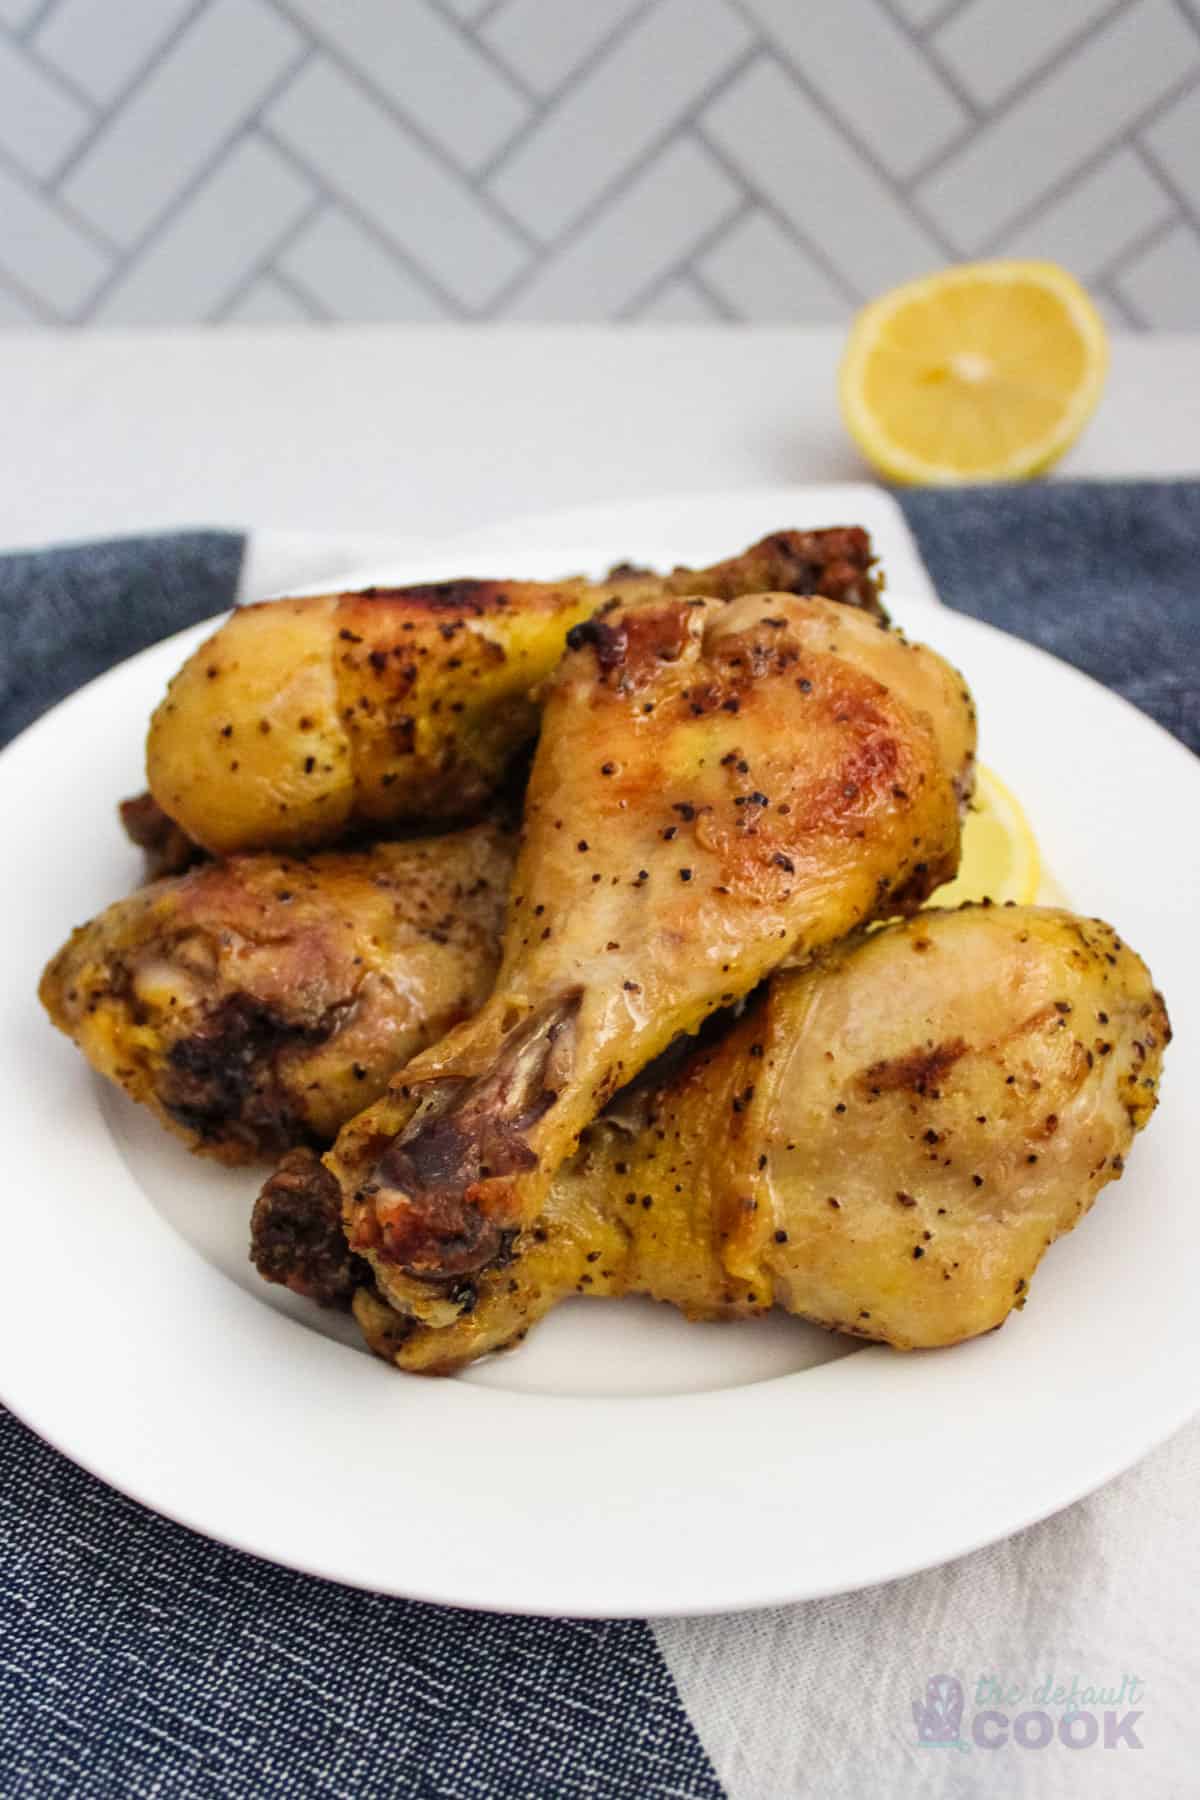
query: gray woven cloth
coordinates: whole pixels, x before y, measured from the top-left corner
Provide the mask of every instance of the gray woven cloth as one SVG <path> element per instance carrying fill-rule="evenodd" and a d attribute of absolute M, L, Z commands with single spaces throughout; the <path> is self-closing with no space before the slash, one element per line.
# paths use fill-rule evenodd
<path fill-rule="evenodd" d="M 722 1793 L 653 1634 L 644 1621 L 589 1623 L 478 1616 L 336 1588 L 206 1541 L 113 1493 L 0 1412 L 0 1796 L 401 1796 L 710 1797 Z M 905 495 L 901 502 L 944 601 L 1048 647 L 1126 695 L 1195 749 L 1200 742 L 1200 482 L 1165 484 L 1084 484 Z M 72 689 L 138 648 L 230 604 L 245 544 L 239 533 L 213 532 L 114 541 L 0 558 L 0 738 L 5 740 Z"/>
<path fill-rule="evenodd" d="M 233 602 L 246 541 L 240 532 L 205 531 L 87 543 L 0 557 L 0 745 L 5 744 L 49 707 L 118 662 L 173 633 L 224 610 Z"/>
<path fill-rule="evenodd" d="M 898 497 L 939 594 L 947 604 L 1040 645 L 1122 694 L 1195 750 L 1200 752 L 1200 481 L 1067 483 L 1020 487 L 980 487 L 949 491 L 916 490 Z"/>

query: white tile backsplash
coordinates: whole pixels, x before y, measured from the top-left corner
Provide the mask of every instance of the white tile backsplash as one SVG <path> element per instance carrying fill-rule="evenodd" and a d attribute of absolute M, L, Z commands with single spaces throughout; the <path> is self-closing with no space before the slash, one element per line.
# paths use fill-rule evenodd
<path fill-rule="evenodd" d="M 1171 198 L 1134 150 L 1124 147 L 1114 152 L 1009 236 L 1005 250 L 1014 256 L 1057 260 L 1086 283 L 1101 275 L 1124 251 L 1170 218 L 1174 209 Z"/>
<path fill-rule="evenodd" d="M 582 79 L 552 104 L 533 132 L 501 166 L 487 187 L 542 243 L 548 243 L 573 222 L 702 100 L 705 91 L 752 42 L 750 31 L 726 0 L 661 0 Z"/>
<path fill-rule="evenodd" d="M 52 198 L 0 166 L 0 269 L 52 312 L 66 317 L 77 313 L 89 302 L 112 265 L 111 258 Z"/>
<path fill-rule="evenodd" d="M 1195 86 L 1178 99 L 1144 134 L 1145 145 L 1169 177 L 1187 198 L 1196 213 L 1200 215 L 1200 86 Z"/>
<path fill-rule="evenodd" d="M 685 277 L 673 277 L 657 289 L 647 301 L 636 310 L 636 322 L 650 325 L 709 324 L 719 321 L 725 316 L 694 279 Z"/>
<path fill-rule="evenodd" d="M 9 328 L 38 326 L 43 323 L 43 318 L 35 306 L 20 297 L 0 280 L 0 326 Z"/>
<path fill-rule="evenodd" d="M 926 30 L 955 3 L 955 0 L 893 0 L 893 9 L 905 22 L 918 31 Z"/>
<path fill-rule="evenodd" d="M 807 0 L 803 6 L 792 0 L 744 0 L 748 12 L 801 78 L 846 127 L 900 178 L 906 176 L 961 134 L 969 117 L 940 74 L 876 0 Z M 871 60 L 887 73 L 887 80 L 865 80 L 865 53 L 868 49 Z"/>
<path fill-rule="evenodd" d="M 467 306 L 482 306 L 523 267 L 528 257 L 520 239 L 459 176 L 392 114 L 329 61 L 316 59 L 269 109 L 265 123 L 304 165 L 365 215 L 376 230 L 420 262 L 437 281 Z"/>
<path fill-rule="evenodd" d="M 1139 321 L 1150 328 L 1200 330 L 1200 242 L 1193 233 L 1180 223 L 1120 271 L 1115 282 L 1116 291 L 1132 308 Z"/>
<path fill-rule="evenodd" d="M 42 0 L 0 0 L 0 23 L 15 31 L 20 30 L 31 22 L 42 4 Z"/>
<path fill-rule="evenodd" d="M 770 217 L 759 210 L 735 225 L 698 262 L 697 267 L 706 287 L 714 293 L 733 316 L 750 322 L 778 324 L 800 317 L 817 322 L 840 319 L 846 310 L 846 295 L 825 270 Z"/>
<path fill-rule="evenodd" d="M 550 95 L 582 66 L 589 55 L 641 7 L 642 0 L 587 0 L 587 4 L 563 4 L 561 0 L 508 0 L 482 23 L 479 36 L 523 81 L 543 95 Z"/>
<path fill-rule="evenodd" d="M 509 79 L 427 0 L 403 0 L 402 29 L 397 30 L 397 0 L 289 0 L 289 11 L 331 52 L 354 70 L 463 169 L 474 170 L 487 161 L 524 120 L 529 109 Z"/>
<path fill-rule="evenodd" d="M 84 105 L 60 83 L 0 36 L 0 147 L 14 158 L 27 173 L 44 179 L 52 176 L 90 127 L 92 117 Z"/>
<path fill-rule="evenodd" d="M 993 106 L 1112 7 L 1112 0 L 976 0 L 964 10 L 956 13 L 932 33 L 930 43 L 975 102 L 984 108 Z"/>
<path fill-rule="evenodd" d="M 957 256 L 1004 254 L 1055 257 L 1092 284 L 1106 318 L 1151 324 L 1200 319 L 1200 0 L 0 0 L 0 323 L 126 319 L 231 322 L 469 318 L 816 321 L 846 317 L 859 299 Z"/>
<path fill-rule="evenodd" d="M 809 242 L 819 243 L 854 291 L 863 296 L 934 267 L 947 259 L 938 243 L 887 180 L 853 143 L 839 132 L 808 93 L 794 85 L 776 62 L 761 57 L 702 116 L 701 125 L 753 191 L 766 196 Z"/>
<path fill-rule="evenodd" d="M 393 319 L 411 322 L 433 322 L 446 316 L 446 307 L 428 286 L 413 275 L 382 245 L 377 235 L 336 207 L 329 206 L 291 242 L 278 259 L 277 266 L 294 288 L 313 299 L 321 312 L 333 318 L 363 322 Z"/>
<path fill-rule="evenodd" d="M 491 9 L 495 0 L 442 0 L 447 13 L 456 17 L 468 24 L 478 20 Z"/>
<path fill-rule="evenodd" d="M 111 0 L 61 0 L 39 26 L 31 47 L 48 63 L 70 79 L 94 101 L 103 106 L 114 101 L 128 82 L 147 64 L 151 56 L 164 45 L 191 11 L 192 0 L 121 0 L 116 10 Z"/>
<path fill-rule="evenodd" d="M 279 325 L 305 323 L 322 315 L 300 298 L 275 275 L 268 273 L 255 278 L 222 313 L 223 322 L 254 325 Z"/>
<path fill-rule="evenodd" d="M 214 0 L 198 17 L 122 108 L 115 112 L 62 186 L 63 197 L 122 246 L 129 247 L 160 217 L 272 87 L 303 47 L 299 34 L 264 0 Z"/>
<path fill-rule="evenodd" d="M 683 139 L 656 158 L 604 213 L 543 263 L 532 280 L 509 304 L 508 315 L 528 321 L 569 317 L 600 320 L 617 315 L 689 254 L 698 242 L 738 208 L 739 189 L 706 151 Z"/>
<path fill-rule="evenodd" d="M 1135 125 L 1190 73 L 1200 71 L 1200 40 L 1170 0 L 1142 0 L 1083 46 L 1079 53 L 981 131 L 961 154 L 918 186 L 917 195 L 959 251 L 974 254 L 1104 146 Z"/>
<path fill-rule="evenodd" d="M 211 171 L 174 214 L 142 258 L 131 264 L 102 298 L 93 316 L 101 323 L 159 324 L 172 319 L 198 323 L 218 308 L 243 284 L 245 268 L 273 248 L 315 202 L 312 187 L 272 146 L 254 138 L 244 140 Z"/>

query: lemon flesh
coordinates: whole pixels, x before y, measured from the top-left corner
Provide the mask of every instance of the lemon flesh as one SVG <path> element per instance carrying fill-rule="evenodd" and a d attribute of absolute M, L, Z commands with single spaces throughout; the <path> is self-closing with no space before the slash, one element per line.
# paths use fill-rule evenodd
<path fill-rule="evenodd" d="M 960 868 L 954 880 L 938 889 L 927 904 L 936 907 L 953 907 L 967 901 L 1034 903 L 1043 880 L 1038 845 L 1020 803 L 996 774 L 980 765 L 973 799 L 964 825 Z"/>
<path fill-rule="evenodd" d="M 1105 325 L 1081 284 L 1054 263 L 998 261 L 956 266 L 891 291 L 864 308 L 852 326 L 840 372 L 840 402 L 847 427 L 866 458 L 891 480 L 944 484 L 1025 478 L 1050 466 L 1075 440 L 1099 399 L 1109 364 Z"/>

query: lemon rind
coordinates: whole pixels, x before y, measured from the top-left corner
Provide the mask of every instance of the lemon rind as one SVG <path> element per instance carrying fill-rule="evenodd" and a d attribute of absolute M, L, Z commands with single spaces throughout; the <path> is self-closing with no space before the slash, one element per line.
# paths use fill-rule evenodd
<path fill-rule="evenodd" d="M 1057 461 L 1076 440 L 1097 406 L 1108 373 L 1109 345 L 1103 321 L 1085 289 L 1066 271 L 1050 262 L 999 258 L 993 261 L 956 265 L 899 286 L 867 305 L 854 320 L 839 371 L 839 396 L 847 427 L 864 456 L 890 479 L 905 485 L 970 485 L 988 481 L 1017 480 L 1043 471 Z M 862 370 L 877 349 L 883 326 L 901 307 L 945 294 L 947 288 L 960 283 L 1010 285 L 1019 280 L 1042 286 L 1056 296 L 1078 331 L 1088 353 L 1086 371 L 1053 430 L 997 462 L 970 471 L 917 456 L 896 440 L 862 402 Z"/>

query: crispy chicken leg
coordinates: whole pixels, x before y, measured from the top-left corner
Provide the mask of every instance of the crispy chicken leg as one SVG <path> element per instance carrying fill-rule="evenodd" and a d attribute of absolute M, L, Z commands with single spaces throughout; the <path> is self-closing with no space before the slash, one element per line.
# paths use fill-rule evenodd
<path fill-rule="evenodd" d="M 611 600 L 684 593 L 725 598 L 756 591 L 816 592 L 880 616 L 869 537 L 852 527 L 814 532 L 779 531 L 730 561 L 662 577 L 645 570 L 618 569 L 608 583 L 461 581 L 283 600 L 238 609 L 178 672 L 150 724 L 146 772 L 154 800 L 191 840 L 218 855 L 248 850 L 318 848 L 350 832 L 405 822 L 425 827 L 477 815 L 497 789 L 515 753 L 536 735 L 539 713 L 533 691 L 559 661 L 568 629 Z"/>
<path fill-rule="evenodd" d="M 327 1164 L 341 1185 L 351 1246 L 368 1256 L 387 1299 L 433 1324 L 453 1320 L 477 1272 L 498 1261 L 539 1212 L 554 1172 L 607 1100 L 680 1033 L 693 1033 L 713 1010 L 741 998 L 778 965 L 806 957 L 869 919 L 915 906 L 956 869 L 960 802 L 969 786 L 974 743 L 972 707 L 960 679 L 937 655 L 830 601 L 767 594 L 722 605 L 698 597 L 618 607 L 578 628 L 548 694 L 541 740 L 533 768 L 497 986 L 480 1013 L 397 1074 L 383 1099 L 343 1130 Z"/>
<path fill-rule="evenodd" d="M 342 1123 L 380 1093 L 393 1070 L 482 1004 L 498 964 L 500 925 L 514 845 L 498 828 L 484 826 L 443 838 L 297 860 L 261 855 L 208 864 L 122 899 L 74 934 L 42 976 L 41 997 L 55 1024 L 74 1039 L 92 1064 L 197 1149 L 231 1164 L 273 1155 L 296 1143 L 330 1143 Z"/>
<path fill-rule="evenodd" d="M 1133 1137 L 1152 1115 L 1169 1023 L 1145 966 L 1106 924 L 1051 910 L 974 907 L 929 913 L 836 946 L 803 970 L 777 974 L 728 1037 L 695 1055 L 666 1083 L 621 1097 L 559 1172 L 536 1222 L 513 1243 L 509 1259 L 474 1280 L 472 1307 L 442 1330 L 422 1326 L 390 1307 L 339 1231 L 336 1188 L 317 1162 L 293 1173 L 291 1217 L 269 1183 L 255 1219 L 255 1255 L 265 1273 L 328 1301 L 349 1297 L 371 1346 L 404 1369 L 443 1373 L 516 1340 L 565 1295 L 651 1294 L 696 1318 L 748 1317 L 776 1305 L 840 1331 L 906 1348 L 948 1345 L 997 1327 L 1024 1299 L 1045 1248 L 1080 1220 L 1102 1186 L 1120 1176 Z"/>

